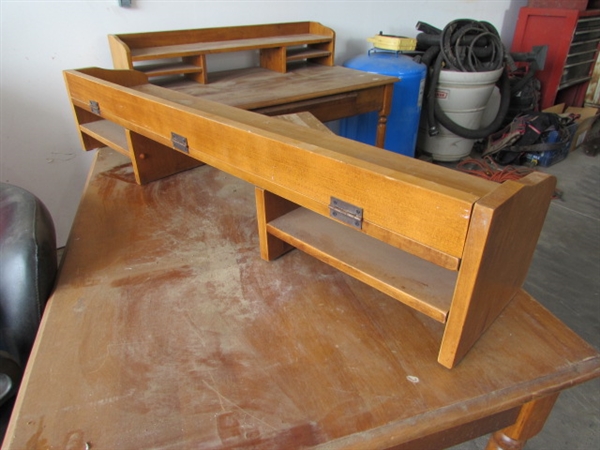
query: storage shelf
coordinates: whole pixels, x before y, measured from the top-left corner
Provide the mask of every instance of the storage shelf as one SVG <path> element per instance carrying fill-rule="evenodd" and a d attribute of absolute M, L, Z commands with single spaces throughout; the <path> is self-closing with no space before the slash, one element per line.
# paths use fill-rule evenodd
<path fill-rule="evenodd" d="M 298 208 L 266 224 L 267 231 L 271 234 L 299 249 L 368 284 L 441 323 L 445 323 L 450 307 L 458 273 L 443 268 L 398 249 L 333 220 L 303 208 Z"/>
<path fill-rule="evenodd" d="M 301 49 L 288 49 L 286 59 L 289 62 L 322 57 L 327 57 L 331 55 L 331 51 L 309 48 L 303 48 Z"/>
<path fill-rule="evenodd" d="M 80 130 L 84 133 L 94 138 L 103 143 L 107 146 L 129 157 L 130 157 L 125 129 L 117 124 L 114 123 L 107 120 L 100 120 L 91 122 L 79 125 Z"/>
<path fill-rule="evenodd" d="M 202 67 L 182 62 L 177 63 L 154 64 L 150 65 L 139 65 L 135 67 L 138 70 L 143 72 L 150 77 L 161 76 L 166 76 L 190 73 L 202 73 L 203 69 Z"/>
<path fill-rule="evenodd" d="M 167 45 L 157 47 L 131 48 L 131 57 L 133 61 L 153 60 L 158 58 L 191 56 L 202 54 L 242 51 L 289 46 L 304 44 L 312 44 L 329 42 L 332 40 L 330 36 L 312 34 L 300 34 L 296 35 L 277 36 L 257 38 L 241 39 L 233 39 L 221 41 L 201 42 L 187 44 Z"/>

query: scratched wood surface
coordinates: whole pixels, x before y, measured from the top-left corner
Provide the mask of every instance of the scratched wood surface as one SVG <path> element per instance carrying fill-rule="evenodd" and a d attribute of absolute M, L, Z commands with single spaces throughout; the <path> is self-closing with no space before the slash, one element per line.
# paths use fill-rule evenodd
<path fill-rule="evenodd" d="M 390 84 L 390 80 L 395 81 L 393 77 L 348 69 L 340 66 L 323 66 L 315 64 L 301 65 L 286 73 L 281 73 L 260 67 L 240 69 L 209 73 L 207 85 L 188 80 L 167 81 L 156 83 L 175 91 L 240 108 L 250 110 L 331 95 L 345 94 L 357 96 L 354 92 L 348 94 L 349 91 L 356 91 Z"/>
<path fill-rule="evenodd" d="M 260 258 L 253 186 L 206 165 L 144 186 L 136 185 L 128 159 L 115 152 L 101 149 L 81 203 L 65 253 L 56 292 L 49 302 L 4 444 L 5 449 L 163 449 L 205 449 L 384 448 L 408 443 L 411 448 L 440 448 L 512 424 L 521 404 L 599 375 L 599 355 L 524 292 L 519 293 L 461 363 L 451 371 L 435 362 L 444 326 L 297 250 L 269 263 Z"/>

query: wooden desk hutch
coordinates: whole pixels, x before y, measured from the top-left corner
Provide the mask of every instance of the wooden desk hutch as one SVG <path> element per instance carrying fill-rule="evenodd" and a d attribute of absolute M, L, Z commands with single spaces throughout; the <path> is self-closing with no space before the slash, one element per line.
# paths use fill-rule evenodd
<path fill-rule="evenodd" d="M 65 79 L 85 150 L 108 145 L 131 158 L 138 183 L 149 182 L 204 162 L 256 185 L 256 203 L 262 257 L 270 261 L 297 247 L 442 323 L 445 328 L 438 359 L 443 366 L 454 367 L 512 299 L 524 281 L 555 186 L 555 178 L 538 172 L 522 180 L 501 185 L 302 126 L 257 114 L 274 103 L 261 97 L 274 90 L 272 81 L 256 90 L 261 100 L 250 102 L 255 108 L 229 104 L 223 96 L 235 97 L 228 88 L 218 92 L 216 103 L 209 91 L 198 94 L 193 90 L 213 88 L 204 57 L 207 53 L 258 48 L 263 72 L 251 79 L 260 81 L 275 73 L 289 81 L 299 73 L 288 68 L 289 59 L 316 58 L 317 79 L 301 74 L 302 84 L 314 93 L 298 99 L 295 84 L 293 98 L 274 100 L 280 104 L 271 113 L 294 113 L 303 107 L 319 118 L 341 116 L 378 107 L 383 119 L 389 110 L 389 96 L 394 78 L 332 66 L 334 31 L 316 23 L 304 22 L 217 29 L 176 31 L 109 36 L 115 66 L 128 69 L 150 59 L 182 57 L 175 66 L 150 65 L 150 76 L 180 71 L 176 87 L 183 77 L 201 78 L 201 82 L 189 81 L 186 90 L 174 89 L 172 83 L 149 83 L 148 75 L 135 70 L 88 69 L 65 71 Z M 244 70 L 227 73 L 236 79 L 248 77 Z M 188 64 L 200 67 L 190 75 Z M 331 87 L 341 83 L 344 93 Z"/>
<path fill-rule="evenodd" d="M 446 325 L 438 361 L 453 368 L 511 300 L 524 281 L 555 185 L 555 178 L 537 172 L 522 180 L 501 185 L 326 133 L 148 84 L 146 76 L 138 72 L 85 69 L 64 72 L 84 148 L 114 145 L 116 134 L 129 145 L 119 147 L 124 154 L 138 154 L 137 170 L 143 180 L 157 179 L 154 168 L 160 168 L 160 175 L 203 162 L 255 184 L 262 257 L 272 260 L 296 246 Z M 99 130 L 112 130 L 104 136 Z"/>
<path fill-rule="evenodd" d="M 109 35 L 108 39 L 115 69 L 135 69 L 144 72 L 149 78 L 183 74 L 200 83 L 207 84 L 209 70 L 206 56 L 210 54 L 236 52 L 255 50 L 259 52 L 261 67 L 270 70 L 286 74 L 291 63 L 305 61 L 330 66 L 334 65 L 335 35 L 333 30 L 315 22 L 298 22 L 275 24 L 205 29 L 167 31 Z"/>

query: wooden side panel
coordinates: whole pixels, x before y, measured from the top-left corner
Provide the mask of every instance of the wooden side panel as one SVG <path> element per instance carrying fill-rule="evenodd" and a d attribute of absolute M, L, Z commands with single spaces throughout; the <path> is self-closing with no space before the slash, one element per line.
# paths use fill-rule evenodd
<path fill-rule="evenodd" d="M 554 177 L 536 172 L 517 182 L 507 181 L 498 189 L 475 203 L 453 300 L 438 359 L 442 365 L 451 368 L 461 359 L 511 300 L 524 282 L 554 190 L 556 181 Z"/>
<path fill-rule="evenodd" d="M 282 73 L 286 72 L 286 47 L 275 47 L 277 48 L 260 49 L 260 66 L 267 69 Z"/>
<path fill-rule="evenodd" d="M 114 69 L 133 69 L 133 66 L 130 49 L 118 36 L 114 35 L 108 35 L 109 48 L 110 48 L 113 64 Z"/>
<path fill-rule="evenodd" d="M 271 221 L 293 210 L 298 208 L 298 205 L 271 193 L 260 188 L 256 187 L 255 192 L 259 238 L 261 257 L 265 260 L 270 261 L 275 259 L 293 249 L 293 246 L 278 238 L 271 234 L 267 230 L 267 224 Z"/>
<path fill-rule="evenodd" d="M 135 177 L 138 184 L 145 184 L 170 175 L 202 165 L 203 163 L 183 153 L 156 142 L 140 134 L 126 130 L 128 143 L 131 150 L 131 156 Z"/>
<path fill-rule="evenodd" d="M 276 126 L 273 120 L 250 112 L 194 98 L 194 108 L 188 107 L 78 74 L 70 71 L 67 75 L 73 102 L 84 107 L 90 97 L 96 97 L 100 103 L 103 117 L 169 147 L 172 131 L 187 138 L 191 156 L 323 215 L 329 215 L 328 207 L 332 195 L 364 209 L 363 231 L 375 237 L 379 231 L 402 236 L 415 243 L 414 247 L 406 250 L 420 256 L 419 247 L 429 253 L 430 248 L 456 258 L 462 254 L 474 196 L 433 182 L 421 180 L 416 176 L 376 165 L 367 161 L 337 152 L 336 147 L 360 146 L 367 158 L 369 153 L 386 151 L 303 127 L 300 139 L 290 137 L 301 127 L 278 120 Z"/>
<path fill-rule="evenodd" d="M 89 98 L 87 104 L 78 106 L 72 103 L 72 108 L 77 129 L 79 130 L 80 143 L 83 149 L 87 151 L 96 149 L 105 146 L 105 143 L 88 134 L 81 131 L 80 125 L 88 124 L 104 120 L 101 116 L 90 111 L 90 101 L 95 99 Z M 95 76 L 102 76 L 112 81 L 124 86 L 131 86 L 148 82 L 147 76 L 139 72 L 128 70 L 124 71 L 116 70 L 108 70 L 96 68 L 87 68 L 80 72 Z M 70 97 L 72 95 L 66 74 L 65 75 L 66 86 Z"/>
<path fill-rule="evenodd" d="M 318 22 L 308 22 L 309 29 L 308 32 L 312 34 L 316 34 L 329 36 L 332 38 L 332 42 L 335 42 L 335 32 L 334 30 L 330 28 L 325 26 Z"/>
<path fill-rule="evenodd" d="M 148 77 L 142 72 L 134 70 L 112 70 L 92 67 L 90 68 L 79 69 L 78 72 L 93 77 L 97 77 L 109 82 L 117 84 L 121 86 L 129 87 L 146 84 L 148 83 Z M 69 87 L 69 83 L 67 83 L 67 87 Z"/>
<path fill-rule="evenodd" d="M 184 63 L 185 62 L 201 68 L 202 70 L 199 72 L 186 74 L 186 77 L 191 79 L 198 83 L 204 84 L 208 84 L 208 70 L 205 55 L 198 55 L 196 56 L 187 57 L 183 58 Z"/>
<path fill-rule="evenodd" d="M 331 41 L 327 43 L 319 44 L 315 44 L 311 47 L 328 50 L 331 54 L 327 57 L 310 60 L 313 62 L 329 66 L 334 66 L 335 46 L 335 33 L 333 29 L 326 27 L 321 24 L 317 22 L 310 22 L 310 33 L 323 35 L 327 35 L 331 36 Z"/>

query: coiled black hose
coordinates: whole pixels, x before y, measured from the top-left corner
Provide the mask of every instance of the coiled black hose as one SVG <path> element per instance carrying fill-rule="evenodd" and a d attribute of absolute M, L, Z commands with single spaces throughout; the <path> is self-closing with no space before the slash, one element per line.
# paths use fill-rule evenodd
<path fill-rule="evenodd" d="M 430 31 L 417 36 L 418 45 L 428 48 L 419 60 L 429 67 L 430 74 L 426 90 L 427 94 L 427 115 L 430 135 L 435 137 L 439 132 L 437 126 L 438 122 L 453 133 L 461 137 L 469 139 L 483 139 L 500 128 L 509 109 L 511 86 L 505 69 L 497 84 L 500 90 L 501 100 L 498 113 L 493 121 L 485 128 L 473 130 L 461 126 L 452 121 L 441 108 L 436 98 L 437 87 L 440 73 L 442 69 L 465 72 L 474 72 L 493 71 L 502 68 L 505 64 L 506 53 L 497 31 L 491 24 L 467 19 L 460 19 L 449 23 L 441 32 L 427 24 L 419 23 L 416 27 Z"/>

